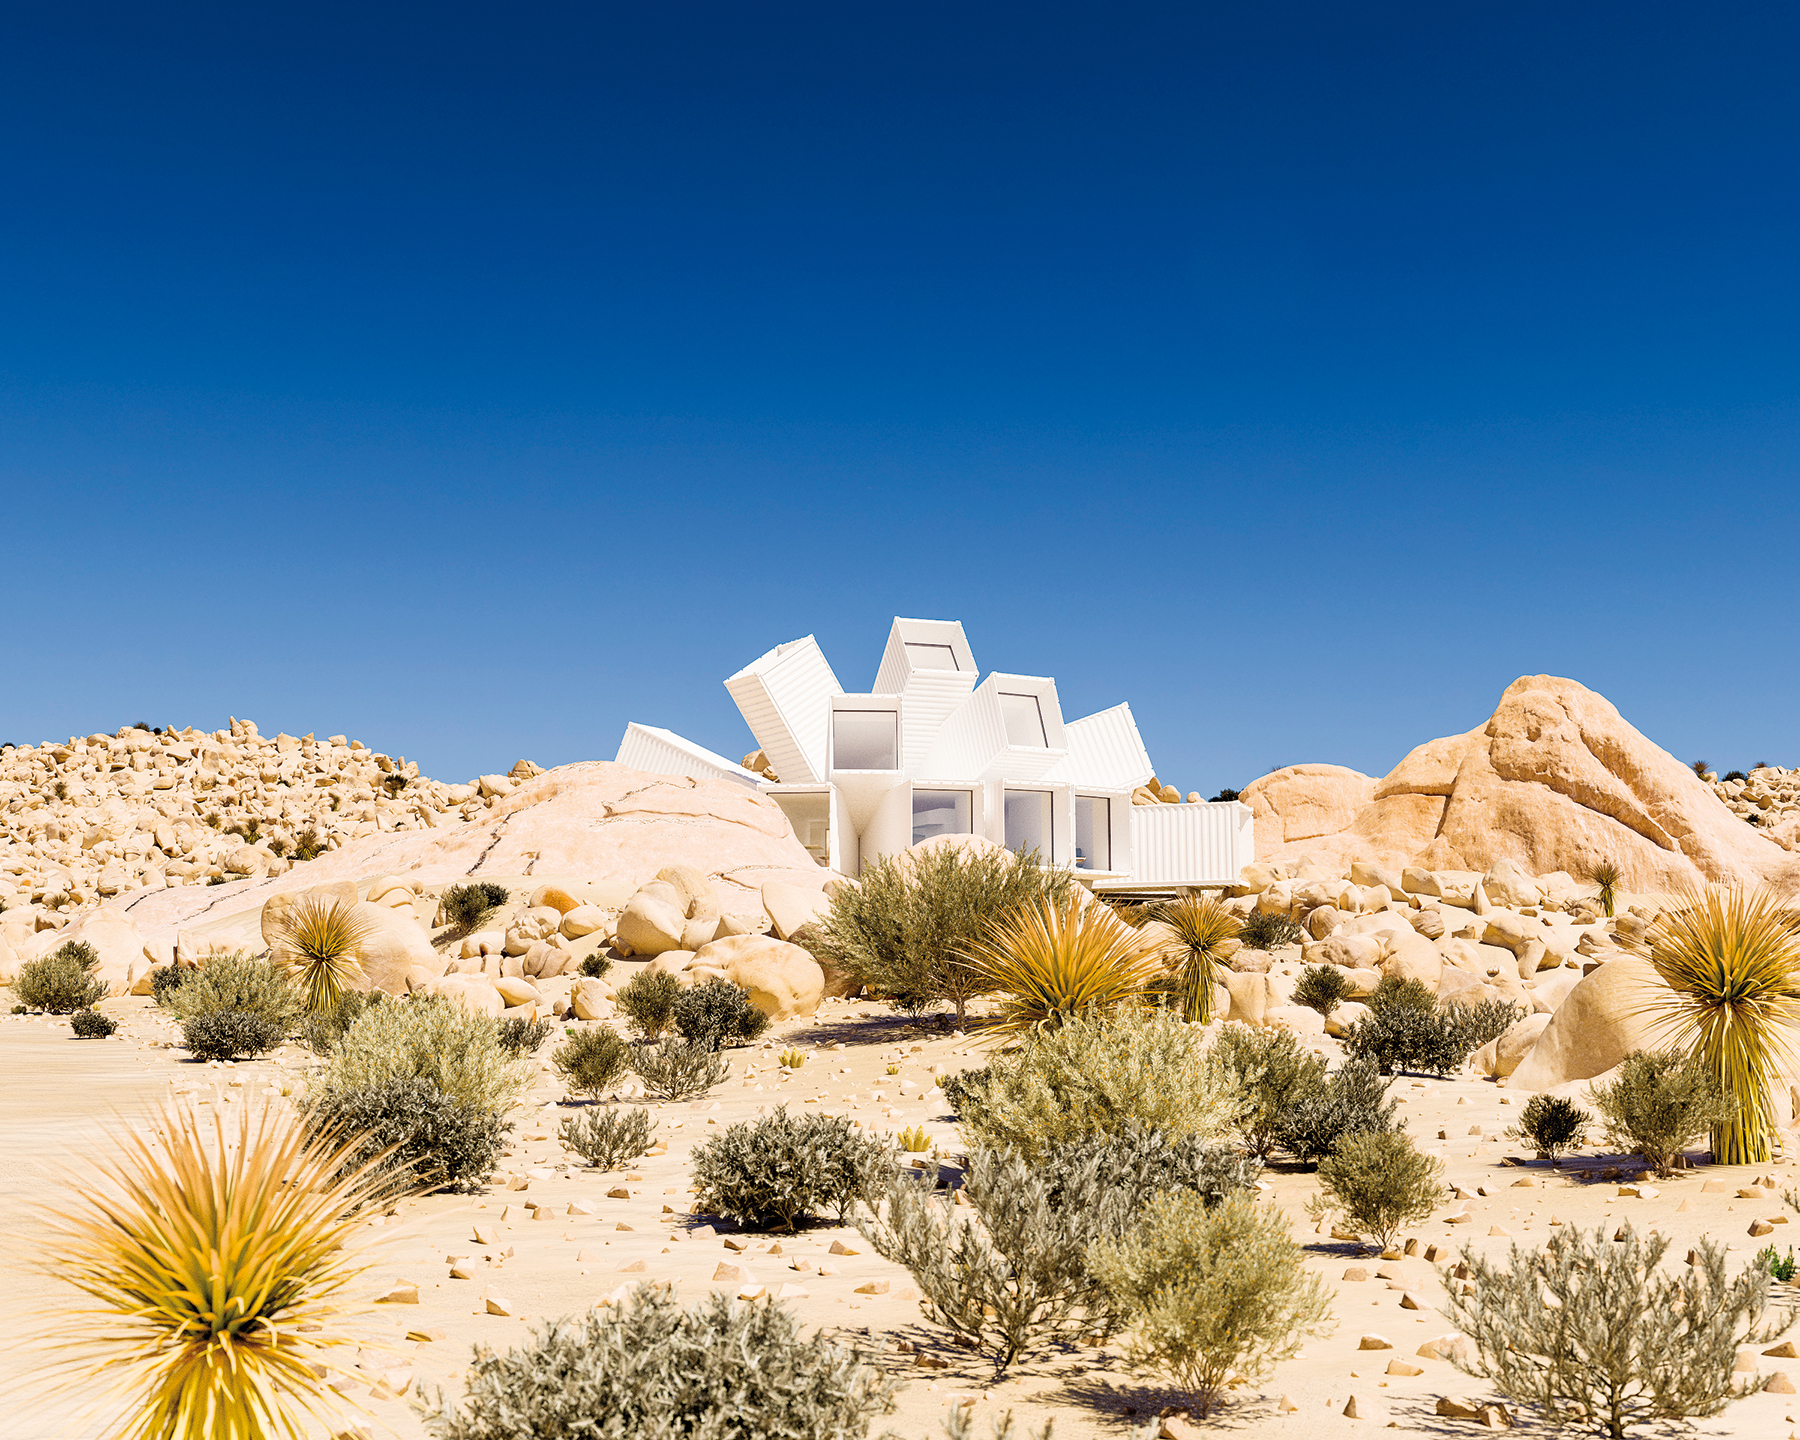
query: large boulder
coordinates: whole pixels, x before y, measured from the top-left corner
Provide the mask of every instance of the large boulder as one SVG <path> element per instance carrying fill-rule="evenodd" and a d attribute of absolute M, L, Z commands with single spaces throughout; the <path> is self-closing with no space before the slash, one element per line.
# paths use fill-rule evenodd
<path fill-rule="evenodd" d="M 615 929 L 616 939 L 636 954 L 655 956 L 667 951 L 681 949 L 687 921 L 678 905 L 667 899 L 641 890 L 630 901 L 621 913 Z"/>
<path fill-rule="evenodd" d="M 1260 859 L 1286 844 L 1334 834 L 1346 829 L 1373 797 L 1374 778 L 1339 765 L 1307 764 L 1284 767 L 1251 783 L 1239 798 L 1254 812 L 1257 854 Z"/>
<path fill-rule="evenodd" d="M 763 887 L 762 900 L 776 936 L 783 940 L 791 940 L 795 933 L 830 911 L 830 901 L 820 890 L 779 882 L 770 882 Z"/>
<path fill-rule="evenodd" d="M 815 1012 L 825 987 L 825 973 L 807 950 L 795 945 L 762 935 L 740 935 L 715 940 L 697 952 L 687 970 L 698 979 L 717 974 L 748 991 L 751 1003 L 772 1021 L 808 1016 Z"/>
<path fill-rule="evenodd" d="M 89 914 L 79 921 L 54 935 L 54 943 L 39 952 L 46 953 L 66 943 L 80 941 L 91 945 L 97 953 L 99 962 L 94 977 L 106 982 L 113 995 L 126 994 L 151 965 L 144 953 L 143 941 L 136 927 L 127 916 L 107 907 Z"/>
<path fill-rule="evenodd" d="M 1600 1075 L 1621 1063 L 1633 1050 L 1658 1048 L 1666 1036 L 1645 1008 L 1670 991 L 1647 960 L 1623 954 L 1596 969 L 1569 992 L 1510 1079 L 1514 1088 L 1537 1091 Z"/>

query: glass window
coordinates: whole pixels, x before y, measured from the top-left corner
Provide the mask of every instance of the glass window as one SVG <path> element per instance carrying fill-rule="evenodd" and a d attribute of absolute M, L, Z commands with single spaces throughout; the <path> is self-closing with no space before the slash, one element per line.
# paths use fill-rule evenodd
<path fill-rule="evenodd" d="M 1075 800 L 1076 868 L 1105 871 L 1111 869 L 1110 844 L 1110 800 L 1106 797 L 1078 796 Z"/>
<path fill-rule="evenodd" d="M 836 768 L 850 770 L 898 770 L 898 714 L 888 710 L 840 710 L 833 712 L 834 764 Z"/>
<path fill-rule="evenodd" d="M 1047 739 L 1039 700 L 1036 695 L 998 692 L 1008 745 L 1047 748 Z"/>
<path fill-rule="evenodd" d="M 954 649 L 951 645 L 916 642 L 905 642 L 906 654 L 912 666 L 919 669 L 959 670 Z"/>
<path fill-rule="evenodd" d="M 914 844 L 941 834 L 969 834 L 972 829 L 972 791 L 946 791 L 914 790 L 912 797 L 912 840 Z"/>
<path fill-rule="evenodd" d="M 1021 853 L 1035 850 L 1039 862 L 1049 864 L 1051 859 L 1051 827 L 1050 794 L 1046 792 L 1008 790 L 1004 796 L 1005 843 L 1008 849 Z"/>

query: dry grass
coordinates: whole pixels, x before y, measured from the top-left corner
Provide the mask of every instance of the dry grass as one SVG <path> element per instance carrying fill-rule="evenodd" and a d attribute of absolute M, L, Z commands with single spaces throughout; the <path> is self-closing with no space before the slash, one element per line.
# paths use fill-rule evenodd
<path fill-rule="evenodd" d="M 1000 1028 L 1008 1033 L 1061 1022 L 1077 1014 L 1142 1003 L 1164 969 L 1155 940 L 1121 921 L 1109 908 L 1073 892 L 1061 901 L 1044 900 L 998 919 L 969 948 L 969 959 L 989 989 L 1002 994 Z"/>
<path fill-rule="evenodd" d="M 297 902 L 279 922 L 279 948 L 302 993 L 306 1009 L 314 1015 L 334 1011 L 346 991 L 364 977 L 355 951 L 368 937 L 371 927 L 343 902 L 309 894 Z"/>
<path fill-rule="evenodd" d="M 98 1165 L 98 1180 L 82 1183 L 72 1204 L 46 1217 L 56 1240 L 39 1264 L 45 1272 L 72 1284 L 92 1302 L 72 1305 L 56 1323 L 57 1360 L 48 1382 L 73 1391 L 99 1390 L 99 1405 L 117 1407 L 111 1434 L 138 1440 L 263 1440 L 314 1434 L 316 1422 L 340 1431 L 346 1406 L 328 1383 L 348 1371 L 333 1363 L 359 1342 L 343 1328 L 349 1289 L 369 1267 L 353 1246 L 364 1205 L 392 1197 L 406 1182 L 377 1182 L 366 1167 L 339 1176 L 345 1153 L 336 1140 L 311 1140 L 293 1116 L 258 1106 L 203 1118 L 187 1107 L 172 1103 L 154 1115 L 148 1133 L 121 1131 L 116 1157 Z"/>

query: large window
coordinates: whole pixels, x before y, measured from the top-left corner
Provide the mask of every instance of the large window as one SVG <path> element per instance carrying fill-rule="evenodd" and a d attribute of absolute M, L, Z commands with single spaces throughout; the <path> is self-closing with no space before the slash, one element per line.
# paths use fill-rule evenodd
<path fill-rule="evenodd" d="M 1004 692 L 999 692 L 998 697 L 1003 715 L 1008 745 L 1047 748 L 1048 743 L 1039 700 L 1036 695 Z"/>
<path fill-rule="evenodd" d="M 942 834 L 967 834 L 972 832 L 972 792 L 959 790 L 915 790 L 912 795 L 912 842 L 916 843 Z"/>
<path fill-rule="evenodd" d="M 846 770 L 894 770 L 899 769 L 898 714 L 889 710 L 836 710 L 832 714 L 834 766 Z"/>
<path fill-rule="evenodd" d="M 1048 792 L 1007 790 L 1004 796 L 1005 843 L 1008 849 L 1021 853 L 1034 850 L 1039 861 L 1046 864 L 1051 862 L 1051 796 Z"/>
<path fill-rule="evenodd" d="M 1110 840 L 1110 801 L 1107 797 L 1085 796 L 1078 795 L 1075 800 L 1076 868 L 1104 871 L 1111 869 Z"/>
<path fill-rule="evenodd" d="M 955 671 L 959 669 L 952 645 L 918 642 L 905 642 L 905 649 L 909 662 L 914 668 Z"/>

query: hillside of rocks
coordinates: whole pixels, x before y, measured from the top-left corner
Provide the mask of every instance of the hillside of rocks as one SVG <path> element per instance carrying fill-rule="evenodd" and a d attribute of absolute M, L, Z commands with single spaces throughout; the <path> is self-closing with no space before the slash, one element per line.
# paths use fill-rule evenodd
<path fill-rule="evenodd" d="M 1257 860 L 1296 863 L 1309 857 L 1339 873 L 1359 859 L 1387 866 L 1482 872 L 1505 860 L 1532 874 L 1564 873 L 1584 878 L 1603 860 L 1617 864 L 1631 889 L 1668 892 L 1709 882 L 1795 884 L 1800 875 L 1800 775 L 1762 769 L 1750 780 L 1711 784 L 1632 727 L 1606 699 L 1572 680 L 1542 675 L 1522 677 L 1508 686 L 1488 722 L 1464 734 L 1427 741 L 1380 780 L 1334 764 L 1294 765 L 1258 779 L 1242 795 L 1256 814 Z"/>

